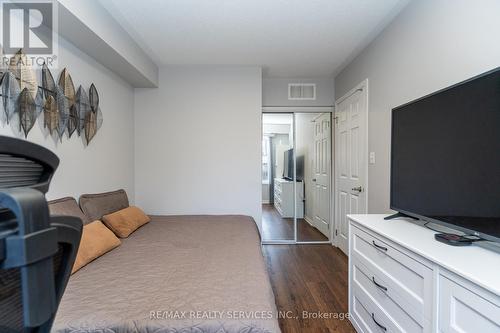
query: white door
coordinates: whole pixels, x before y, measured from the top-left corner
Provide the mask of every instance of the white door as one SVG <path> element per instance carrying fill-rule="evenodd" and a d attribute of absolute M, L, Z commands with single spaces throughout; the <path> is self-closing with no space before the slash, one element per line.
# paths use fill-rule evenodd
<path fill-rule="evenodd" d="M 324 113 L 315 120 L 314 139 L 314 153 L 313 187 L 314 191 L 313 214 L 314 226 L 328 238 L 330 233 L 330 191 L 331 147 L 331 118 L 329 113 Z"/>
<path fill-rule="evenodd" d="M 336 206 L 335 213 L 336 217 L 335 230 L 335 243 L 344 253 L 348 254 L 348 227 L 347 214 L 362 214 L 367 212 L 366 174 L 367 170 L 366 160 L 367 150 L 366 144 L 367 120 L 367 86 L 365 82 L 337 102 L 336 109 L 336 148 L 335 152 L 336 170 Z"/>

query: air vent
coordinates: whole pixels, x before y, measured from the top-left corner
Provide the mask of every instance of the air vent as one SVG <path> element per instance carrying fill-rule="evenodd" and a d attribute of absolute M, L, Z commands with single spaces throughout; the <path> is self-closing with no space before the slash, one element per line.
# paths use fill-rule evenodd
<path fill-rule="evenodd" d="M 315 100 L 316 98 L 316 84 L 312 83 L 292 83 L 288 85 L 288 99 L 291 100 Z"/>

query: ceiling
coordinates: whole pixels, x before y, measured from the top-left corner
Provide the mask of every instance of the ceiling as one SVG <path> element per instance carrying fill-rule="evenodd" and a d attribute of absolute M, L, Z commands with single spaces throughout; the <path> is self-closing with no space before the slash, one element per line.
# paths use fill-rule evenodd
<path fill-rule="evenodd" d="M 337 73 L 385 27 L 410 0 L 141 0 L 100 0 L 103 5 L 151 57 L 159 65 L 262 65 L 265 77 L 328 77 Z"/>

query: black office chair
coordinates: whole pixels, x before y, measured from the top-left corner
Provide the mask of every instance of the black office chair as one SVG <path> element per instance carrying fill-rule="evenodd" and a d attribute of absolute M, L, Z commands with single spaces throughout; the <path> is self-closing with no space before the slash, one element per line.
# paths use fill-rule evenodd
<path fill-rule="evenodd" d="M 48 190 L 51 179 L 59 163 L 57 156 L 41 146 L 25 141 L 0 135 L 0 332 L 49 332 L 51 327 L 60 301 L 68 281 L 78 248 L 82 231 L 82 222 L 79 218 L 64 216 L 50 217 L 45 194 Z"/>

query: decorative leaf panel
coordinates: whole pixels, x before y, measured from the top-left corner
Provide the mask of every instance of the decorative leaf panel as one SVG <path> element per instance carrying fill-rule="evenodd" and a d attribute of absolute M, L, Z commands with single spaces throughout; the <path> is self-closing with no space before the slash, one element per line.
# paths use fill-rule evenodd
<path fill-rule="evenodd" d="M 17 80 L 21 90 L 27 88 L 33 99 L 35 100 L 37 91 L 38 85 L 35 72 L 29 62 L 27 56 L 23 52 L 21 48 L 9 61 L 9 70 L 13 73 Z"/>
<path fill-rule="evenodd" d="M 36 113 L 36 117 L 38 117 L 43 111 L 44 106 L 45 102 L 43 91 L 42 89 L 38 88 L 37 94 L 35 99 Z"/>
<path fill-rule="evenodd" d="M 79 136 L 83 130 L 84 132 L 86 115 L 91 111 L 90 103 L 87 94 L 85 90 L 81 85 L 77 90 L 75 104 L 76 108 L 76 112 L 78 115 L 78 126 L 77 130 Z"/>
<path fill-rule="evenodd" d="M 47 99 L 51 94 L 55 99 L 56 90 L 55 86 L 56 88 L 55 82 L 51 73 L 47 65 L 44 63 L 42 67 L 42 87 L 44 91 L 45 99 Z"/>
<path fill-rule="evenodd" d="M 52 95 L 51 96 L 50 94 L 46 100 L 44 107 L 44 127 L 48 128 L 49 131 L 52 136 L 55 131 L 56 131 L 59 123 L 59 114 L 57 109 L 57 105 L 56 101 Z"/>
<path fill-rule="evenodd" d="M 101 127 L 103 122 L 103 119 L 102 114 L 100 108 L 99 109 L 98 107 L 97 112 L 91 111 L 87 114 L 85 121 L 85 134 L 87 142 L 88 145 L 90 142 L 94 137 L 97 132 Z"/>
<path fill-rule="evenodd" d="M 70 108 L 74 105 L 75 101 L 75 89 L 72 78 L 71 77 L 67 69 L 66 68 L 61 72 L 58 83 L 59 86 L 62 90 L 68 101 L 68 107 Z"/>
<path fill-rule="evenodd" d="M 96 112 L 99 106 L 99 96 L 96 88 L 94 84 L 91 84 L 89 92 L 89 97 L 90 105 L 93 111 Z"/>
<path fill-rule="evenodd" d="M 85 135 L 87 143 L 88 145 L 95 135 L 97 131 L 97 115 L 95 112 L 91 111 L 86 115 L 85 124 Z"/>
<path fill-rule="evenodd" d="M 19 127 L 20 125 L 19 131 L 23 130 L 26 138 L 29 132 L 35 124 L 37 118 L 35 101 L 32 96 L 30 91 L 25 87 L 22 91 L 19 97 Z"/>
<path fill-rule="evenodd" d="M 56 99 L 55 97 L 58 112 L 59 116 L 57 130 L 58 135 L 61 140 L 63 135 L 66 130 L 70 115 L 68 106 L 68 102 L 62 90 L 59 86 L 56 86 Z"/>
<path fill-rule="evenodd" d="M 69 118 L 67 126 L 68 130 L 68 134 L 70 138 L 77 128 L 79 128 L 79 118 L 76 106 L 75 104 L 70 107 L 69 114 Z"/>
<path fill-rule="evenodd" d="M 0 85 L 1 103 L 5 116 L 7 123 L 9 123 L 10 119 L 17 109 L 17 101 L 20 93 L 20 89 L 17 81 L 13 73 L 7 70 L 2 77 Z"/>

